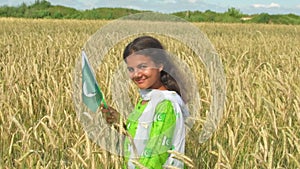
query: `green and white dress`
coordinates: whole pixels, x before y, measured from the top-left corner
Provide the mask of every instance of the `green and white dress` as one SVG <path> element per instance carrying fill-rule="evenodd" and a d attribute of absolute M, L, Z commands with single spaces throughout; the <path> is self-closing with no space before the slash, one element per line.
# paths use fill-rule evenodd
<path fill-rule="evenodd" d="M 173 91 L 152 89 L 152 90 L 140 90 L 141 98 L 135 107 L 134 111 L 129 115 L 126 126 L 129 133 L 132 138 L 132 142 L 128 137 L 125 140 L 124 145 L 125 161 L 129 169 L 138 168 L 129 160 L 131 159 L 137 161 L 144 166 L 150 169 L 156 169 L 163 168 L 164 165 L 170 165 L 179 168 L 183 168 L 183 163 L 180 161 L 172 158 L 172 154 L 167 153 L 168 150 L 174 150 L 181 153 L 184 153 L 185 143 L 185 126 L 184 121 L 189 115 L 187 108 L 179 95 Z M 147 100 L 146 104 L 142 104 L 142 100 Z"/>

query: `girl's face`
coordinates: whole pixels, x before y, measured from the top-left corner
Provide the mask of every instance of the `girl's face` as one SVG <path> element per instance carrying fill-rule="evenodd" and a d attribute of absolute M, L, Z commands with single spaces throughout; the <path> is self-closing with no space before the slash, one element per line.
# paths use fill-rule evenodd
<path fill-rule="evenodd" d="M 164 85 L 162 83 L 160 79 L 160 72 L 163 68 L 163 66 L 161 65 L 156 65 L 150 57 L 138 54 L 133 54 L 128 56 L 126 59 L 127 67 L 129 74 L 130 77 L 137 86 L 141 89 L 159 89 L 164 90 L 166 89 Z"/>

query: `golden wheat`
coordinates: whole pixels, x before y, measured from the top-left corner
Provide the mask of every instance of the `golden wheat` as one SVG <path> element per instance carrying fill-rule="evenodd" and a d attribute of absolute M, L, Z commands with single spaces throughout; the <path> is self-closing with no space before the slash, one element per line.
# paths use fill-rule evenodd
<path fill-rule="evenodd" d="M 198 144 L 198 136 L 205 118 L 205 109 L 209 108 L 211 90 L 203 66 L 195 66 L 192 70 L 198 73 L 197 80 L 199 84 L 203 108 L 202 119 L 196 124 L 188 135 L 185 155 L 192 159 L 194 168 L 300 168 L 300 73 L 299 69 L 300 61 L 300 26 L 283 25 L 242 24 L 199 23 L 195 25 L 205 32 L 220 55 L 225 69 L 227 85 L 227 92 L 224 116 L 218 129 L 210 140 L 202 144 Z M 73 68 L 83 46 L 90 36 L 109 21 L 48 20 L 39 20 L 0 18 L 0 59 L 0 168 L 120 168 L 122 159 L 102 149 L 89 139 L 77 117 L 72 99 Z M 176 53 L 182 58 L 186 58 L 188 64 L 193 65 L 186 52 L 186 48 L 182 45 Z M 98 76 L 99 83 L 103 86 L 110 84 L 109 79 Z M 110 66 L 99 68 L 107 75 L 111 74 Z M 103 88 L 105 97 L 109 98 L 110 90 Z M 169 43 L 171 47 L 179 43 L 165 40 L 162 43 Z M 116 62 L 108 60 L 110 64 Z M 121 57 L 117 50 L 110 53 L 116 52 Z"/>

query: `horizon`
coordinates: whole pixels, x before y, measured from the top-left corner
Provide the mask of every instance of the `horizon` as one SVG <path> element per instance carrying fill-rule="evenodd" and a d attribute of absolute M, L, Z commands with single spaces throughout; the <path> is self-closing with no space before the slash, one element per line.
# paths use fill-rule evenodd
<path fill-rule="evenodd" d="M 265 13 L 272 14 L 291 14 L 300 15 L 300 3 L 295 0 L 291 0 L 288 2 L 284 2 L 273 0 L 274 1 L 267 0 L 262 3 L 258 0 L 253 0 L 252 3 L 246 2 L 231 2 L 230 0 L 226 0 L 221 2 L 214 0 L 209 1 L 207 0 L 155 0 L 150 2 L 150 0 L 113 0 L 115 1 L 108 0 L 104 0 L 100 2 L 96 0 L 85 1 L 81 0 L 76 0 L 72 1 L 68 0 L 61 1 L 57 0 L 46 0 L 53 5 L 59 5 L 72 8 L 79 10 L 86 10 L 98 8 L 124 8 L 137 10 L 144 11 L 148 11 L 166 13 L 172 13 L 188 11 L 194 12 L 199 11 L 203 12 L 209 10 L 219 13 L 224 13 L 230 8 L 234 8 L 238 10 L 243 14 L 249 15 Z M 17 0 L 13 0 L 9 1 L 0 0 L 0 6 L 13 6 L 17 7 L 24 3 L 28 6 L 36 2 L 32 0 L 24 0 L 21 2 Z"/>

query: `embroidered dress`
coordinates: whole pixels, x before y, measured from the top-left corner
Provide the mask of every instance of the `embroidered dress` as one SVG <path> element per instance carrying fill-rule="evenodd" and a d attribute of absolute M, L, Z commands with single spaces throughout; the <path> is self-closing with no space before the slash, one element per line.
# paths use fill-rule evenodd
<path fill-rule="evenodd" d="M 180 161 L 173 158 L 167 151 L 170 150 L 174 150 L 184 154 L 185 138 L 185 131 L 184 120 L 189 114 L 180 96 L 175 91 L 159 90 L 151 89 L 153 90 L 141 90 L 140 92 L 142 97 L 138 102 L 133 112 L 129 115 L 126 126 L 129 133 L 133 139 L 133 143 L 126 137 L 124 145 L 125 160 L 129 169 L 137 168 L 129 159 L 135 160 L 150 169 L 156 169 L 163 168 L 164 165 L 171 165 L 179 168 L 183 168 L 183 163 Z M 149 101 L 142 105 L 143 100 Z"/>

